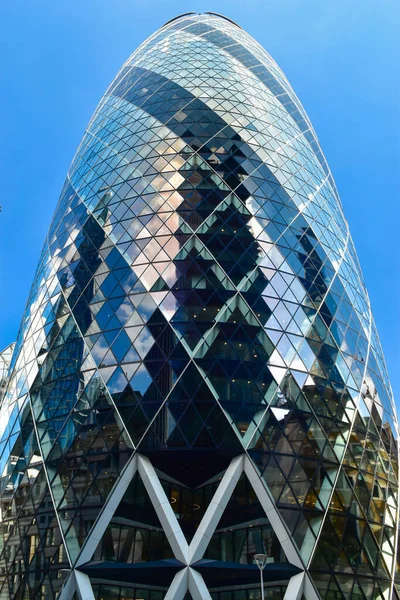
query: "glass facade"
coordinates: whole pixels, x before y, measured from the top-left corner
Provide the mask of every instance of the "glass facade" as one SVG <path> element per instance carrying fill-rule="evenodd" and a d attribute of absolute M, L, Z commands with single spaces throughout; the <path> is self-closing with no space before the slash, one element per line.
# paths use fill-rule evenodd
<path fill-rule="evenodd" d="M 264 573 L 265 597 L 270 600 L 399 600 L 395 585 L 398 518 L 398 426 L 388 378 L 359 265 L 332 176 L 308 118 L 281 70 L 266 52 L 236 24 L 221 15 L 188 13 L 170 21 L 142 44 L 124 64 L 97 107 L 71 165 L 43 249 L 12 358 L 5 352 L 0 420 L 0 599 L 71 600 L 260 600 L 259 571 L 252 559 L 257 552 L 268 556 Z"/>

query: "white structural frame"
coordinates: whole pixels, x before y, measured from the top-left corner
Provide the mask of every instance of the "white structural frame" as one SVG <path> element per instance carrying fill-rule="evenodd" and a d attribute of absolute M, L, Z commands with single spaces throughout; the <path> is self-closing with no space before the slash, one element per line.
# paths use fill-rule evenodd
<path fill-rule="evenodd" d="M 301 600 L 302 596 L 307 600 L 319 600 L 319 596 L 308 574 L 305 570 L 305 566 L 285 524 L 254 464 L 245 453 L 233 458 L 224 474 L 204 515 L 190 543 L 186 539 L 151 461 L 146 457 L 137 453 L 131 456 L 96 520 L 60 593 L 59 600 L 71 600 L 76 591 L 79 600 L 95 600 L 89 577 L 79 569 L 91 559 L 129 485 L 138 471 L 176 559 L 182 563 L 182 569 L 176 573 L 163 600 L 183 600 L 188 590 L 194 600 L 212 600 L 202 575 L 196 569 L 196 563 L 202 559 L 213 534 L 242 474 L 245 473 L 282 547 L 289 562 L 299 568 L 301 572 L 293 576 L 289 581 L 284 600 Z"/>

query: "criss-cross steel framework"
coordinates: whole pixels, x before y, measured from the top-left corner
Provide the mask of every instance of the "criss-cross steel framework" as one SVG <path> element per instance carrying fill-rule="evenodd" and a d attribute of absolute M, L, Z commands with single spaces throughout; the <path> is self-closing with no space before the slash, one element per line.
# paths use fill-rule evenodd
<path fill-rule="evenodd" d="M 232 21 L 217 15 L 189 13 L 171 21 L 144 42 L 121 68 L 93 115 L 70 168 L 41 257 L 11 362 L 11 350 L 3 351 L 2 398 L 0 418 L 1 488 L 0 599 L 33 597 L 43 600 L 93 600 L 105 580 L 120 594 L 112 566 L 174 560 L 174 577 L 154 591 L 154 598 L 205 600 L 227 589 L 234 600 L 236 588 L 206 573 L 210 555 L 223 571 L 229 546 L 233 563 L 243 566 L 240 588 L 255 590 L 250 554 L 271 552 L 270 560 L 286 569 L 285 600 L 326 598 L 397 599 L 395 586 L 398 516 L 398 426 L 389 383 L 363 279 L 333 178 L 307 115 L 278 66 L 260 46 Z M 177 507 L 179 497 L 190 494 L 191 517 Z M 152 595 L 153 584 L 138 570 L 142 587 Z M 89 570 L 98 563 L 107 565 L 104 572 Z M 258 526 L 259 538 L 250 532 Z"/>

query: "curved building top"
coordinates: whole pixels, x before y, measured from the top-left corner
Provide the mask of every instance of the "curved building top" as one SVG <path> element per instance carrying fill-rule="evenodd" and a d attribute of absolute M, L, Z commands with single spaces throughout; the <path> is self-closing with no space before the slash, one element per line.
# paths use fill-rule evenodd
<path fill-rule="evenodd" d="M 104 119 L 124 102 L 137 105 L 135 118 L 139 124 L 145 113 L 156 88 L 162 101 L 152 105 L 151 113 L 161 132 L 168 130 L 171 138 L 178 138 L 185 130 L 185 107 L 196 101 L 218 121 L 217 127 L 233 128 L 248 149 L 246 171 L 239 178 L 248 191 L 246 205 L 258 223 L 254 230 L 263 229 L 257 236 L 270 236 L 270 243 L 291 248 L 294 242 L 285 241 L 291 234 L 291 228 L 311 227 L 320 251 L 321 266 L 319 276 L 324 279 L 325 301 L 334 296 L 332 311 L 343 325 L 337 325 L 336 343 L 348 354 L 336 365 L 354 390 L 359 390 L 367 378 L 372 380 L 372 397 L 383 420 L 391 424 L 395 437 L 397 429 L 394 402 L 360 267 L 333 178 L 308 117 L 282 71 L 265 50 L 248 34 L 228 18 L 212 13 L 187 13 L 172 19 L 140 45 L 122 67 L 98 106 L 70 169 L 67 181 L 83 199 L 89 210 L 95 210 L 100 195 L 109 184 L 105 179 L 97 191 L 82 178 L 82 161 L 95 143 L 96 135 L 106 136 L 101 130 Z M 53 244 L 55 231 L 67 209 L 68 198 L 65 192 L 61 197 L 49 234 L 49 245 Z M 25 324 L 21 330 L 13 360 L 17 368 L 21 363 L 20 349 L 27 332 Z M 277 201 L 286 203 L 285 215 L 272 203 L 266 208 L 265 200 L 274 189 Z M 275 183 L 262 191 L 259 184 L 267 169 Z M 182 110 L 177 112 L 171 97 L 182 96 Z M 366 366 L 373 360 L 374 376 L 370 378 Z M 204 131 L 195 144 L 204 144 Z M 294 275 L 301 268 L 296 265 L 289 270 Z M 128 155 L 128 162 L 136 155 L 132 150 Z M 143 176 L 143 170 L 136 172 L 136 176 Z M 117 224 L 110 222 L 109 226 L 112 230 Z"/>

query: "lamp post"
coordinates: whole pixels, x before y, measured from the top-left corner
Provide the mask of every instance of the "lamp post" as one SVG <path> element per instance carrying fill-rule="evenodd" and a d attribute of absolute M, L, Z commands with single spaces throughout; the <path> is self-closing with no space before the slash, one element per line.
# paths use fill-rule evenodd
<path fill-rule="evenodd" d="M 267 563 L 268 555 L 264 554 L 255 554 L 254 556 L 254 560 L 258 567 L 260 571 L 261 596 L 261 600 L 264 600 L 264 586 L 263 575 L 263 571 Z"/>

